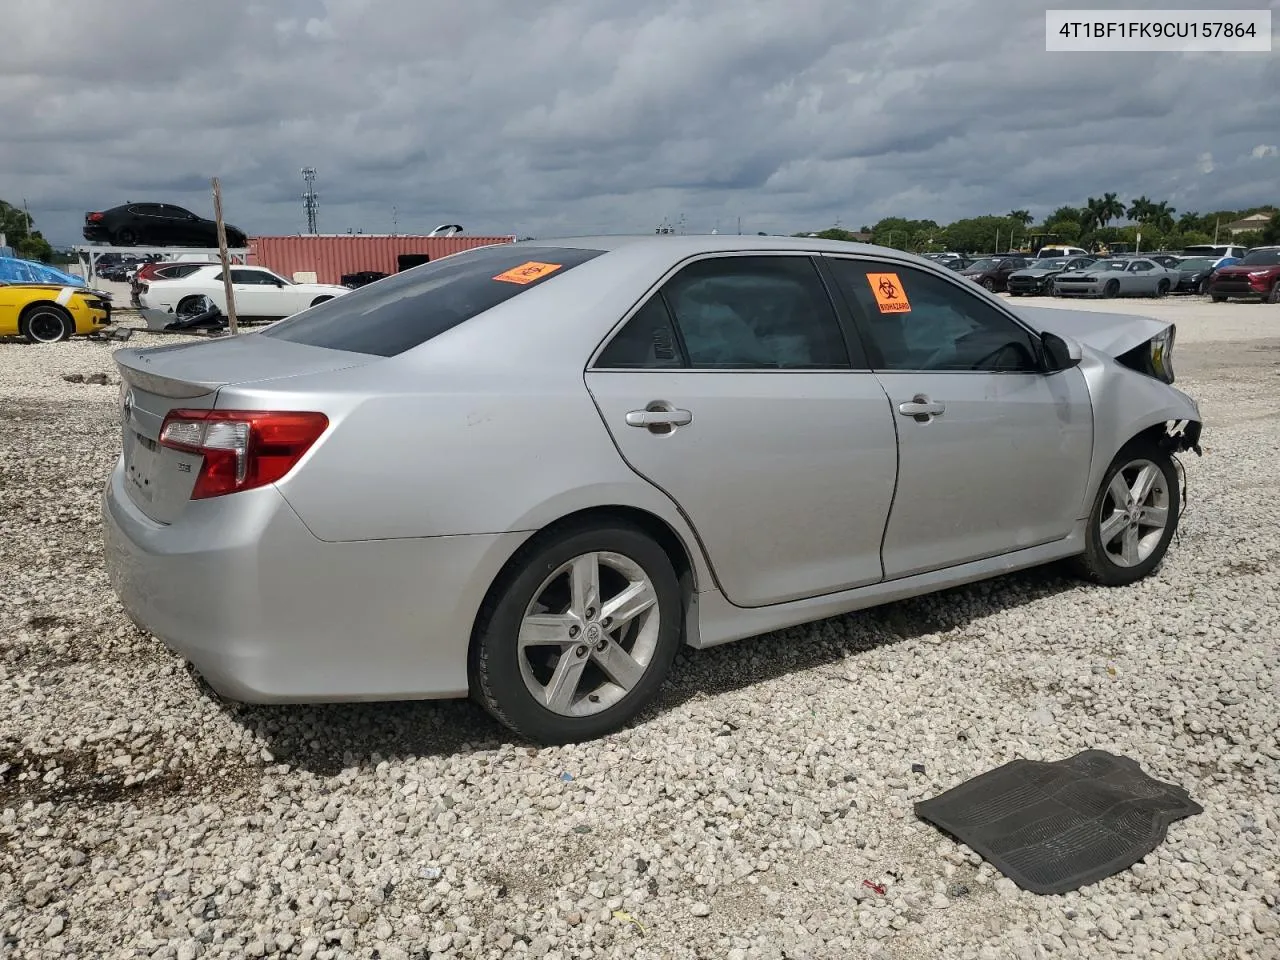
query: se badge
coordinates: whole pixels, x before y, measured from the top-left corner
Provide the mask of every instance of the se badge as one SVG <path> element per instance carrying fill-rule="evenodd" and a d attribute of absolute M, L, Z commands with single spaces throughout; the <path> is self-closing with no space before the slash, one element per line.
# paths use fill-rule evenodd
<path fill-rule="evenodd" d="M 899 278 L 896 273 L 867 273 L 867 279 L 881 313 L 911 313 L 911 305 Z"/>
<path fill-rule="evenodd" d="M 562 264 L 555 264 L 531 261 L 512 268 L 509 270 L 494 277 L 493 280 L 519 284 L 529 284 L 561 268 Z"/>

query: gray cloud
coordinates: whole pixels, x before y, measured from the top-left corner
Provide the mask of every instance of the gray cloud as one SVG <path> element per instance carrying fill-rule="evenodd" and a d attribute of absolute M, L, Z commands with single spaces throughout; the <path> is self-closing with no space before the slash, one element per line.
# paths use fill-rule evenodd
<path fill-rule="evenodd" d="M 145 197 L 211 212 L 208 177 L 222 177 L 228 218 L 253 233 L 295 233 L 302 225 L 300 166 L 318 167 L 322 230 L 389 231 L 393 205 L 402 232 L 458 221 L 471 233 L 555 234 L 644 231 L 683 213 L 690 229 L 780 230 L 870 222 L 887 215 L 948 219 L 1024 206 L 1038 213 L 1109 190 L 1171 199 L 1178 208 L 1213 209 L 1278 200 L 1280 158 L 1270 143 L 1280 125 L 1280 60 L 1269 54 L 1046 54 L 1042 9 L 1012 0 L 796 0 L 748 4 L 727 0 L 564 0 L 539 6 L 484 0 L 453 4 L 382 0 L 233 0 L 190 8 L 171 0 L 63 1 L 56 16 L 30 2 L 6 11 L 7 52 L 0 71 L 0 198 L 28 200 L 38 224 L 58 242 L 77 241 L 83 212 Z"/>

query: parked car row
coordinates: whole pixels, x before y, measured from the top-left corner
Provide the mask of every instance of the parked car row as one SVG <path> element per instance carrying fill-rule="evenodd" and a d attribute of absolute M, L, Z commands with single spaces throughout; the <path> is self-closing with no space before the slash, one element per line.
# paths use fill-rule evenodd
<path fill-rule="evenodd" d="M 1133 296 L 1161 297 L 1173 293 L 1209 294 L 1216 303 L 1233 297 L 1260 298 L 1280 304 L 1280 247 L 1259 247 L 1245 252 L 1236 247 L 1209 248 L 1214 254 L 1184 253 L 1123 254 L 1106 257 L 1090 254 L 1056 257 L 1028 257 L 1019 253 L 995 254 L 972 261 L 959 254 L 925 254 L 929 258 L 954 270 L 993 293 L 1007 292 L 1014 296 L 1104 297 Z"/>

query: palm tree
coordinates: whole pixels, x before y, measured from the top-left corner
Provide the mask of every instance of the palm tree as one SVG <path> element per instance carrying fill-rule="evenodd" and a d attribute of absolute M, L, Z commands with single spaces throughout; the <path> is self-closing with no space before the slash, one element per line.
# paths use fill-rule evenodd
<path fill-rule="evenodd" d="M 1090 196 L 1081 212 L 1081 228 L 1084 235 L 1092 232 L 1103 223 L 1103 201 Z"/>
<path fill-rule="evenodd" d="M 1116 193 L 1109 192 L 1104 194 L 1099 206 L 1098 217 L 1101 226 L 1106 227 L 1111 220 L 1118 219 L 1126 214 L 1123 202 L 1119 201 Z"/>
<path fill-rule="evenodd" d="M 1033 217 L 1027 210 L 1021 209 L 1017 209 L 1012 211 L 1007 215 L 1008 219 L 1015 221 L 1020 225 L 1025 228 L 1033 221 Z"/>
<path fill-rule="evenodd" d="M 1150 211 L 1151 221 L 1158 229 L 1168 231 L 1174 227 L 1174 215 L 1177 211 L 1166 200 L 1158 203 L 1153 203 Z"/>
<path fill-rule="evenodd" d="M 1149 222 L 1154 205 L 1152 201 L 1144 195 L 1137 198 L 1130 205 L 1126 213 L 1129 219 L 1145 225 Z"/>

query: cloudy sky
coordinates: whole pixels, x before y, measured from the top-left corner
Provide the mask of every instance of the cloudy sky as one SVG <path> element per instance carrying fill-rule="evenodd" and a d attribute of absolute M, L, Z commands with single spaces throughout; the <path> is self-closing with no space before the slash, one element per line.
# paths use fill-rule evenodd
<path fill-rule="evenodd" d="M 947 220 L 1024 206 L 1037 214 L 1109 190 L 1170 200 L 1179 210 L 1229 208 L 1280 200 L 1280 52 L 1241 54 L 1047 54 L 1043 4 L 1014 0 L 448 0 L 224 0 L 201 4 L 165 0 L 62 0 L 7 5 L 0 71 L 0 199 L 28 203 L 38 226 L 56 243 L 78 242 L 84 211 L 142 199 L 181 204 L 211 216 L 210 176 L 222 177 L 227 218 L 253 235 L 303 230 L 301 166 L 317 168 L 321 232 L 391 232 L 394 206 L 400 233 L 458 221 L 469 232 L 548 236 L 596 232 L 648 232 L 683 215 L 689 232 L 776 231 L 858 226 L 891 215 Z M 1269 0 L 1129 2 L 1124 6 L 1205 9 L 1264 5 Z"/>

